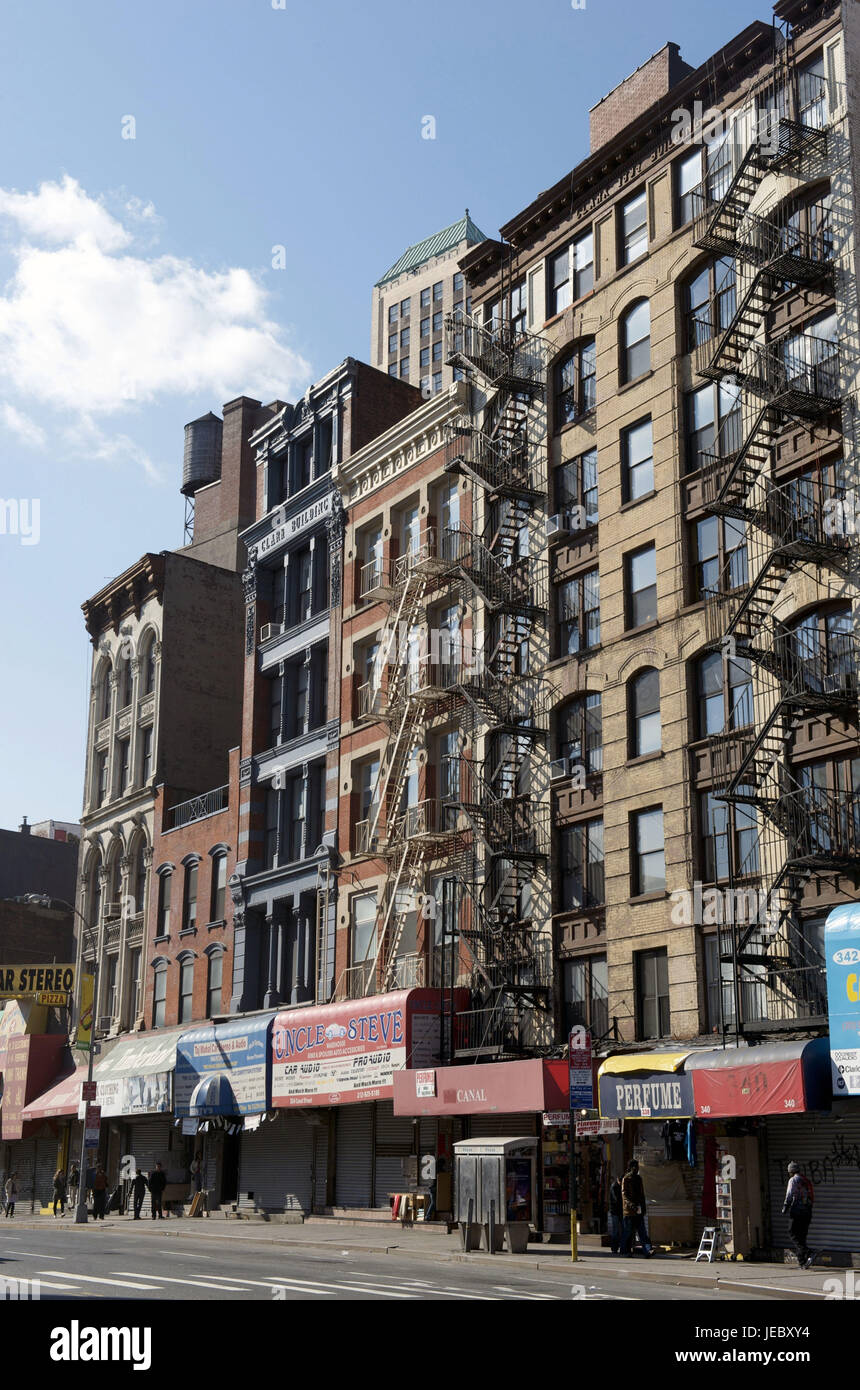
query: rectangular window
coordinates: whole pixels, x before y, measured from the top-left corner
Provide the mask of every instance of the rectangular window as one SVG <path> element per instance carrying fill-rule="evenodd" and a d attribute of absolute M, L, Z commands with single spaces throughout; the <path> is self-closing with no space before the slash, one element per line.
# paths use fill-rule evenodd
<path fill-rule="evenodd" d="M 420 302 L 421 308 L 429 307 L 431 302 L 431 291 L 429 287 L 424 287 L 420 293 Z"/>
<path fill-rule="evenodd" d="M 441 372 L 437 372 L 433 374 L 432 383 L 434 395 L 442 390 L 443 382 L 443 377 Z"/>
<path fill-rule="evenodd" d="M 651 417 L 625 429 L 621 433 L 623 478 L 623 497 L 625 502 L 637 500 L 654 490 L 652 423 Z"/>
<path fill-rule="evenodd" d="M 559 363 L 555 370 L 555 416 L 555 426 L 557 430 L 565 425 L 576 421 L 596 406 L 596 350 L 594 339 L 583 343 Z"/>
<path fill-rule="evenodd" d="M 583 822 L 564 827 L 560 833 L 561 865 L 562 870 L 560 911 L 564 912 L 595 907 L 604 903 L 604 857 L 603 818 Z"/>
<path fill-rule="evenodd" d="M 222 1013 L 222 990 L 224 953 L 219 950 L 214 952 L 209 956 L 207 994 L 207 1017 L 211 1018 Z"/>
<path fill-rule="evenodd" d="M 552 317 L 567 308 L 572 302 L 572 293 L 570 263 L 571 257 L 569 246 L 549 258 L 547 279 L 548 295 L 547 311 L 548 317 Z"/>
<path fill-rule="evenodd" d="M 142 730 L 142 752 L 141 756 L 142 768 L 142 782 L 145 786 L 151 781 L 153 774 L 153 730 L 151 726 Z"/>
<path fill-rule="evenodd" d="M 396 361 L 389 364 L 388 371 L 389 376 L 396 378 L 398 375 L 398 365 Z"/>
<path fill-rule="evenodd" d="M 290 556 L 289 571 L 289 587 L 295 586 L 294 590 L 292 624 L 297 625 L 306 621 L 312 616 L 313 594 L 313 553 L 309 547 Z"/>
<path fill-rule="evenodd" d="M 422 340 L 423 339 L 430 336 L 430 325 L 431 321 L 429 316 L 422 319 L 420 325 L 420 335 Z"/>
<path fill-rule="evenodd" d="M 430 363 L 430 350 L 428 346 L 420 350 L 420 366 L 423 368 L 429 367 Z"/>
<path fill-rule="evenodd" d="M 180 990 L 178 1023 L 190 1022 L 193 1015 L 193 983 L 194 965 L 193 958 L 182 962 L 180 969 Z"/>
<path fill-rule="evenodd" d="M 108 798 L 107 752 L 101 752 L 96 755 L 95 777 L 96 799 L 98 805 L 103 804 Z"/>
<path fill-rule="evenodd" d="M 635 966 L 637 1013 L 637 1036 L 642 1039 L 666 1037 L 670 1031 L 670 1019 L 667 950 L 663 949 L 634 953 Z"/>
<path fill-rule="evenodd" d="M 377 903 L 375 894 L 363 894 L 354 898 L 352 904 L 352 922 L 351 965 L 355 973 L 359 975 L 361 985 L 365 990 L 370 987 L 372 974 L 374 970 L 377 950 Z"/>
<path fill-rule="evenodd" d="M 525 332 L 527 325 L 527 292 L 526 281 L 522 280 L 511 292 L 510 299 L 510 313 L 509 317 L 511 333 L 516 337 Z"/>
<path fill-rule="evenodd" d="M 442 345 L 441 341 L 433 343 L 432 355 L 432 359 L 435 364 L 442 361 Z"/>
<path fill-rule="evenodd" d="M 599 570 L 595 568 L 560 585 L 558 589 L 559 623 L 561 655 L 571 655 L 586 651 L 600 643 Z"/>
<path fill-rule="evenodd" d="M 129 1022 L 133 1025 L 140 1016 L 142 1007 L 142 994 L 141 990 L 142 980 L 141 974 L 142 966 L 142 948 L 136 948 L 129 951 L 128 966 L 129 990 L 128 994 L 129 1008 Z"/>
<path fill-rule="evenodd" d="M 395 323 L 398 321 L 399 313 L 399 306 L 396 302 L 389 306 L 388 313 L 388 318 L 389 324 Z"/>
<path fill-rule="evenodd" d="M 564 961 L 564 1029 L 566 1037 L 574 1026 L 583 1026 L 590 1030 L 594 1039 L 605 1037 L 609 1030 L 608 999 L 608 971 L 606 955 L 599 955 Z"/>
<path fill-rule="evenodd" d="M 631 817 L 631 834 L 633 850 L 632 881 L 632 897 L 666 891 L 663 819 L 662 806 L 648 810 L 636 813 Z"/>
<path fill-rule="evenodd" d="M 130 760 L 130 739 L 126 738 L 118 740 L 117 747 L 117 794 L 121 796 L 125 791 L 129 782 Z"/>
<path fill-rule="evenodd" d="M 708 600 L 722 593 L 729 593 L 748 584 L 747 540 L 744 521 L 730 518 L 707 517 L 698 522 L 695 529 L 694 601 Z"/>
<path fill-rule="evenodd" d="M 278 837 L 280 802 L 281 792 L 270 787 L 266 794 L 265 850 L 265 864 L 267 868 L 274 867 L 278 843 Z"/>
<path fill-rule="evenodd" d="M 164 1027 L 166 1019 L 167 967 L 161 967 L 154 972 L 153 1017 L 153 1028 L 159 1028 Z"/>
<path fill-rule="evenodd" d="M 186 865 L 183 907 L 183 929 L 187 930 L 196 927 L 197 910 L 198 864 Z"/>
<path fill-rule="evenodd" d="M 433 285 L 433 298 L 434 302 L 441 302 L 443 298 L 443 282 L 438 282 Z"/>
<path fill-rule="evenodd" d="M 398 335 L 396 332 L 389 335 L 388 344 L 388 348 L 389 354 L 396 354 L 398 347 Z"/>
<path fill-rule="evenodd" d="M 558 756 L 575 765 L 583 765 L 588 775 L 601 772 L 603 767 L 602 744 L 602 706 L 601 695 L 595 692 L 568 702 L 563 708 L 559 716 L 558 733 Z"/>
<path fill-rule="evenodd" d="M 443 315 L 442 311 L 436 311 L 433 316 L 433 330 L 434 334 L 442 331 L 443 323 Z"/>
<path fill-rule="evenodd" d="M 648 247 L 646 194 L 644 190 L 624 203 L 621 208 L 621 240 L 622 264 L 629 264 L 646 253 Z"/>
<path fill-rule="evenodd" d="M 729 876 L 728 803 L 717 799 L 711 792 L 700 793 L 699 802 L 700 830 L 702 853 L 702 872 L 704 881 L 710 883 L 720 882 Z"/>
<path fill-rule="evenodd" d="M 411 301 L 409 297 L 401 302 L 400 309 L 401 320 L 410 317 L 410 309 Z"/>
<path fill-rule="evenodd" d="M 823 129 L 827 123 L 827 89 L 825 75 L 824 59 L 823 54 L 802 68 L 798 73 L 797 91 L 799 120 L 803 125 L 815 129 Z"/>
<path fill-rule="evenodd" d="M 573 258 L 573 299 L 577 301 L 592 290 L 594 282 L 594 243 L 593 232 L 590 231 L 574 241 L 572 250 Z"/>
<path fill-rule="evenodd" d="M 408 326 L 400 331 L 400 347 L 401 351 L 408 351 L 410 344 L 410 330 Z"/>
<path fill-rule="evenodd" d="M 627 607 L 627 626 L 630 630 L 657 619 L 657 586 L 656 547 L 652 544 L 625 556 Z"/>
<path fill-rule="evenodd" d="M 172 887 L 172 874 L 167 872 L 159 875 L 158 929 L 158 936 L 163 937 L 169 936 Z"/>
<path fill-rule="evenodd" d="M 313 446 L 312 436 L 299 441 L 294 445 L 295 455 L 295 464 L 294 491 L 299 492 L 310 484 L 312 472 Z"/>
<path fill-rule="evenodd" d="M 462 294 L 465 283 L 463 273 L 458 271 L 454 273 L 453 282 L 453 289 L 455 294 Z"/>
<path fill-rule="evenodd" d="M 584 515 L 580 519 L 589 527 L 598 523 L 597 449 L 592 450 L 559 466 L 555 472 L 556 507 L 559 513 L 570 514 L 577 508 L 581 508 Z"/>
<path fill-rule="evenodd" d="M 270 727 L 271 747 L 276 747 L 282 742 L 282 714 L 283 692 L 283 679 L 280 675 L 270 680 Z"/>
<path fill-rule="evenodd" d="M 227 855 L 223 853 L 216 855 L 212 863 L 211 922 L 223 921 L 225 917 L 226 882 L 227 874 Z"/>
<path fill-rule="evenodd" d="M 409 378 L 409 368 L 410 366 L 408 358 L 403 358 L 400 363 L 400 378 L 406 380 Z"/>
<path fill-rule="evenodd" d="M 694 194 L 703 181 L 703 172 L 702 149 L 697 149 L 675 163 L 677 222 L 678 227 L 686 225 L 703 209 L 703 202 Z"/>

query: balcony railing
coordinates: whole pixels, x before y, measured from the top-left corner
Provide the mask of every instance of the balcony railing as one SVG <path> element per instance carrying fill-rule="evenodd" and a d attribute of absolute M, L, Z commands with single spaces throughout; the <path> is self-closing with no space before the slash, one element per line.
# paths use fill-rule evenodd
<path fill-rule="evenodd" d="M 378 819 L 368 818 L 355 823 L 354 854 L 361 855 L 374 854 L 378 851 L 379 837 Z"/>
<path fill-rule="evenodd" d="M 545 384 L 549 346 L 546 341 L 528 333 L 513 333 L 508 323 L 493 327 L 482 326 L 470 316 L 455 313 L 445 316 L 446 358 L 450 366 L 475 366 L 487 380 L 494 384 L 543 389 Z"/>
<path fill-rule="evenodd" d="M 229 802 L 229 785 L 225 785 L 188 800 L 171 808 L 169 812 L 169 830 L 177 829 L 227 809 Z"/>
<path fill-rule="evenodd" d="M 425 956 L 416 953 L 398 956 L 390 965 L 386 973 L 385 987 L 389 990 L 396 990 L 416 988 L 421 988 L 425 986 L 427 974 Z"/>
<path fill-rule="evenodd" d="M 361 566 L 359 576 L 359 597 L 364 598 L 383 587 L 384 572 L 383 561 L 381 557 L 377 557 Z"/>
<path fill-rule="evenodd" d="M 438 556 L 436 528 L 428 527 L 425 531 L 421 540 L 412 545 L 402 554 L 396 557 L 392 563 L 392 581 L 395 586 L 403 585 L 413 574 L 421 572 L 428 567 L 428 563 L 437 560 Z"/>

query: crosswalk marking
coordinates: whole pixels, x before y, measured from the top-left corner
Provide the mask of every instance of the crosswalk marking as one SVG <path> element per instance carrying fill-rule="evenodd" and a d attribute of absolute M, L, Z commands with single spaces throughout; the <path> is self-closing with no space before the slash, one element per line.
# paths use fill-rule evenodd
<path fill-rule="evenodd" d="M 16 1255 L 26 1256 L 41 1259 L 49 1259 L 53 1261 L 65 1261 L 69 1257 L 63 1256 L 52 1255 L 42 1252 L 16 1251 Z"/>
<path fill-rule="evenodd" d="M 85 1283 L 106 1284 L 119 1287 L 135 1288 L 142 1290 L 157 1291 L 161 1287 L 156 1284 L 124 1281 L 113 1278 L 101 1278 L 93 1276 L 87 1276 L 69 1270 L 63 1271 L 64 1277 Z M 53 1270 L 48 1271 L 38 1271 L 39 1275 L 46 1274 L 51 1275 L 57 1272 Z"/>
<path fill-rule="evenodd" d="M 231 1284 L 224 1284 L 195 1279 L 185 1279 L 157 1274 L 144 1276 L 147 1277 L 156 1278 L 161 1282 L 215 1289 L 238 1292 L 244 1291 L 239 1286 Z M 121 1276 L 135 1278 L 143 1277 L 136 1272 L 118 1271 L 114 1274 Z"/>
<path fill-rule="evenodd" d="M 382 1297 L 409 1299 L 419 1298 L 418 1294 L 400 1290 L 394 1291 L 359 1283 L 333 1283 L 316 1280 L 299 1280 L 294 1278 L 273 1276 L 270 1280 L 264 1281 L 243 1280 L 238 1282 L 272 1290 L 282 1287 L 301 1292 L 307 1289 L 331 1289 L 337 1291 L 375 1293 Z M 226 1280 L 229 1276 L 212 1276 Z"/>
<path fill-rule="evenodd" d="M 39 1282 L 40 1288 L 44 1288 L 58 1290 L 74 1291 L 80 1296 L 92 1296 L 92 1290 L 79 1290 L 75 1284 L 53 1282 L 40 1279 Z"/>

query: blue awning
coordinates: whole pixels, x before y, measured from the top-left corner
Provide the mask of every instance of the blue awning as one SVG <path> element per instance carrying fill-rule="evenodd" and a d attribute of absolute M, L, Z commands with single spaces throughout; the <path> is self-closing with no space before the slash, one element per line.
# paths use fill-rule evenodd
<path fill-rule="evenodd" d="M 224 1073 L 217 1073 L 205 1077 L 197 1084 L 191 1096 L 188 1107 L 190 1116 L 194 1117 L 237 1114 L 236 1101 L 228 1076 Z"/>

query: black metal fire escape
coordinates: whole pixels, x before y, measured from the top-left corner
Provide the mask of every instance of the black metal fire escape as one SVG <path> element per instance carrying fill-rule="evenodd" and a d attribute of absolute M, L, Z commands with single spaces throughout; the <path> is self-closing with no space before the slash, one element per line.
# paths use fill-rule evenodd
<path fill-rule="evenodd" d="M 731 825 L 728 832 L 729 883 L 735 892 L 754 886 L 770 912 L 732 923 L 720 935 L 720 966 L 731 965 L 736 1032 L 754 1034 L 776 1026 L 816 1026 L 824 1022 L 823 958 L 804 932 L 799 910 L 808 881 L 860 871 L 860 819 L 853 795 L 808 786 L 790 760 L 800 720 L 833 712 L 857 718 L 858 643 L 851 634 L 830 641 L 788 621 L 781 614 L 786 582 L 802 567 L 812 565 L 846 577 L 852 543 L 837 520 L 844 497 L 823 476 L 800 487 L 774 479 L 773 447 L 792 423 L 812 427 L 840 410 L 844 392 L 839 345 L 806 333 L 770 339 L 770 312 L 774 297 L 788 287 L 829 287 L 833 281 L 833 239 L 801 232 L 779 207 L 763 215 L 751 207 L 765 177 L 791 171 L 809 181 L 827 150 L 827 131 L 781 118 L 776 150 L 755 139 L 722 197 L 711 196 L 706 180 L 699 191 L 694 244 L 718 255 L 733 257 L 746 281 L 730 324 L 719 329 L 716 306 L 697 324 L 694 368 L 705 379 L 733 385 L 740 392 L 742 429 L 721 430 L 702 470 L 703 499 L 709 511 L 744 528 L 747 552 L 746 575 L 738 575 L 736 555 L 728 560 L 716 586 L 704 597 L 707 641 L 734 662 L 747 663 L 752 681 L 753 719 L 748 728 L 711 736 L 710 750 L 714 795 L 743 817 L 755 812 L 757 833 L 743 860 Z"/>

